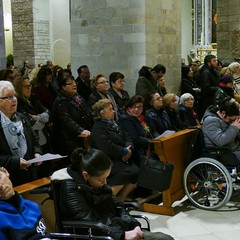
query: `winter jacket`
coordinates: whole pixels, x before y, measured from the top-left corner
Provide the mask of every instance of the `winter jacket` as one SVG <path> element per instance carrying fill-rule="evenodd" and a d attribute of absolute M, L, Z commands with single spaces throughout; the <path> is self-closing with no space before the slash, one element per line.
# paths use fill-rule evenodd
<path fill-rule="evenodd" d="M 52 115 L 53 123 L 53 144 L 54 150 L 59 153 L 66 154 L 70 154 L 77 147 L 81 147 L 83 144 L 82 139 L 78 136 L 85 130 L 90 130 L 92 125 L 92 119 L 91 112 L 84 99 L 79 97 L 80 101 L 79 105 L 74 98 L 62 92 L 57 98 L 54 103 Z"/>
<path fill-rule="evenodd" d="M 31 201 L 24 199 L 19 195 L 15 192 L 14 196 L 7 200 L 0 200 L 0 214 L 1 218 L 0 225 L 0 240 L 32 240 L 44 238 L 46 229 L 45 223 L 38 205 Z"/>
<path fill-rule="evenodd" d="M 170 120 L 165 110 L 163 109 L 159 109 L 159 110 L 152 108 L 146 111 L 146 121 L 148 124 L 150 128 L 150 130 L 154 138 L 157 137 L 163 133 L 167 130 L 173 130 Z"/>
<path fill-rule="evenodd" d="M 127 154 L 127 147 L 129 146 L 133 147 L 133 144 L 131 140 L 127 135 L 117 124 L 112 121 L 109 121 L 105 119 L 97 119 L 95 122 L 91 131 L 91 146 L 98 149 L 102 151 L 112 160 L 113 164 L 110 176 L 108 181 L 110 185 L 122 185 L 122 184 L 126 185 L 130 183 L 136 183 L 138 174 L 138 167 L 132 162 L 134 161 L 139 162 L 138 156 L 134 154 L 133 149 L 132 150 L 132 156 L 128 162 L 123 162 L 122 157 Z"/>
<path fill-rule="evenodd" d="M 203 118 L 203 122 L 202 129 L 204 136 L 205 145 L 208 147 L 214 147 L 212 146 L 223 147 L 228 147 L 233 150 L 239 150 L 239 129 L 235 126 L 225 122 L 215 113 L 213 113 L 207 110 Z"/>
<path fill-rule="evenodd" d="M 96 189 L 88 185 L 84 180 L 82 176 L 68 168 L 68 172 L 73 179 L 64 180 L 61 185 L 60 202 L 61 210 L 65 220 L 73 220 L 96 221 L 108 225 L 107 233 L 116 240 L 125 239 L 125 231 L 131 230 L 140 225 L 138 221 L 132 217 L 130 215 L 124 208 L 121 203 L 117 202 L 115 198 L 112 194 L 112 191 L 110 187 L 106 185 L 100 189 Z"/>

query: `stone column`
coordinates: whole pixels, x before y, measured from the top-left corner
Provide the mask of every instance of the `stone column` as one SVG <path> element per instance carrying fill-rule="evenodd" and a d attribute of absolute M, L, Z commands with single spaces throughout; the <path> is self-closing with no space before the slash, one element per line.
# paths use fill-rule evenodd
<path fill-rule="evenodd" d="M 177 92 L 180 81 L 180 65 L 181 61 L 180 50 L 181 45 L 180 38 L 181 23 L 180 12 L 180 0 L 133 0 L 129 1 L 125 0 L 90 0 L 86 1 L 82 0 L 71 0 L 71 43 L 72 69 L 75 76 L 80 65 L 87 64 L 89 67 L 92 75 L 103 73 L 107 78 L 112 71 L 119 71 L 125 74 L 126 80 L 126 87 L 131 95 L 135 94 L 135 86 L 138 76 L 139 69 L 144 65 L 148 65 L 152 67 L 157 63 L 161 63 L 165 65 L 167 69 L 166 79 L 169 92 L 173 91 Z"/>
<path fill-rule="evenodd" d="M 218 3 L 218 12 L 217 35 L 217 39 L 218 59 L 220 60 L 224 63 L 230 63 L 234 61 L 239 61 L 240 63 L 240 2 L 238 1 L 232 1 L 218 0 L 217 5 Z"/>
<path fill-rule="evenodd" d="M 5 46 L 5 42 L 4 29 L 4 25 L 3 8 L 3 4 L 2 0 L 0 0 L 0 69 L 5 69 L 6 67 Z"/>

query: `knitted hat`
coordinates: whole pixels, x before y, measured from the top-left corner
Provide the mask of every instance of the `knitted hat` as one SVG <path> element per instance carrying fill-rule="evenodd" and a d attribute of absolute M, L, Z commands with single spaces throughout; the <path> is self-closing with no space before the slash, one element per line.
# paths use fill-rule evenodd
<path fill-rule="evenodd" d="M 220 78 L 219 82 L 222 83 L 220 82 L 227 84 L 228 83 L 232 83 L 234 80 L 233 76 L 230 74 L 225 74 Z"/>

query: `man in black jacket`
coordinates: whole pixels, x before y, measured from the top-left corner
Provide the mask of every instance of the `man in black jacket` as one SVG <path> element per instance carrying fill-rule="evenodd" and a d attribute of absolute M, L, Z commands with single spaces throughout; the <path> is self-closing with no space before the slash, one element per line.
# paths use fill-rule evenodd
<path fill-rule="evenodd" d="M 206 55 L 204 59 L 204 64 L 200 71 L 199 78 L 199 83 L 201 88 L 202 98 L 202 106 L 201 113 L 198 115 L 202 116 L 204 113 L 207 107 L 213 104 L 215 92 L 217 91 L 219 83 L 219 73 L 217 72 L 218 62 L 216 56 L 212 55 Z"/>
<path fill-rule="evenodd" d="M 90 73 L 89 69 L 87 65 L 83 65 L 79 67 L 77 71 L 79 76 L 76 79 L 77 86 L 77 90 L 78 94 L 84 98 L 87 101 L 92 92 L 90 85 Z"/>

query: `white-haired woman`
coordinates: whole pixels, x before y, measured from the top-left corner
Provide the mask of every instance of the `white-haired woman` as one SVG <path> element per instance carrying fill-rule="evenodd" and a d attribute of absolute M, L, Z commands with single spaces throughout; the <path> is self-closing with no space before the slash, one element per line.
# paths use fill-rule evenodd
<path fill-rule="evenodd" d="M 181 96 L 179 100 L 179 113 L 181 122 L 184 129 L 194 127 L 199 125 L 199 121 L 198 120 L 197 115 L 194 109 L 194 98 L 190 93 L 186 93 L 182 95 Z"/>
<path fill-rule="evenodd" d="M 41 150 L 38 142 L 39 140 L 38 136 L 33 131 L 30 124 L 27 119 L 23 114 L 16 112 L 17 108 L 17 99 L 15 95 L 15 91 L 13 86 L 11 82 L 7 81 L 0 81 L 0 166 L 6 168 L 10 174 L 10 178 L 14 185 L 19 185 L 26 182 L 33 180 L 37 178 L 37 171 L 36 167 L 31 165 L 27 160 L 35 157 L 39 157 L 41 153 Z"/>

